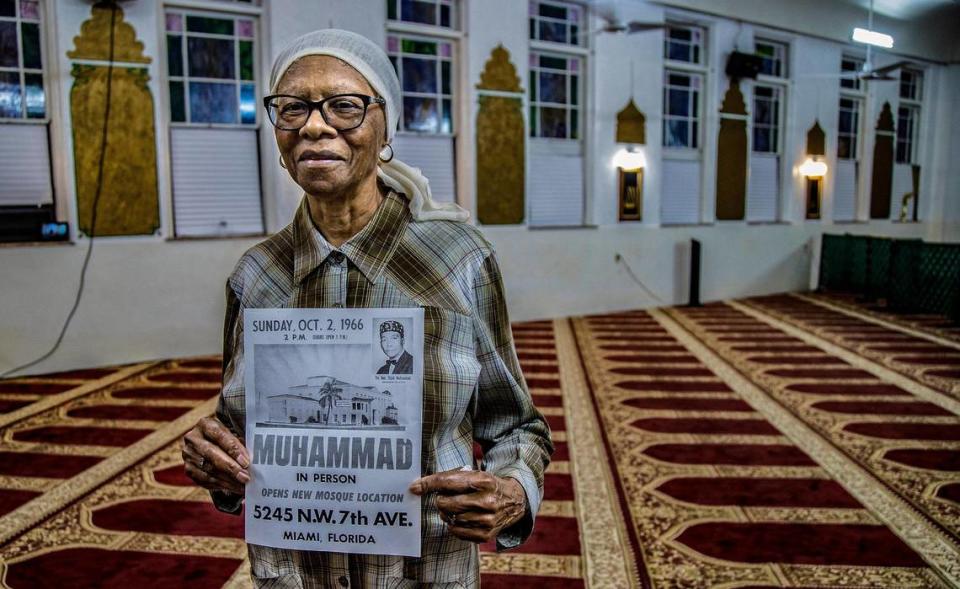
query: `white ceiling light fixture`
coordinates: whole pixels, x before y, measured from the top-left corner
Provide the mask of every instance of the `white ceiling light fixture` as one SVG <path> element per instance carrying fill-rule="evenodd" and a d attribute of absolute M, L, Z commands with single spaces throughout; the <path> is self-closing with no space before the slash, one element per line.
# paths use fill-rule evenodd
<path fill-rule="evenodd" d="M 894 45 L 894 39 L 890 35 L 867 29 L 856 27 L 853 31 L 852 37 L 853 41 L 876 46 L 887 49 L 892 49 Z"/>
<path fill-rule="evenodd" d="M 874 2 L 871 0 L 868 16 L 868 28 L 854 27 L 852 34 L 852 40 L 858 42 L 887 49 L 892 49 L 894 44 L 893 36 L 873 30 L 873 26 Z"/>

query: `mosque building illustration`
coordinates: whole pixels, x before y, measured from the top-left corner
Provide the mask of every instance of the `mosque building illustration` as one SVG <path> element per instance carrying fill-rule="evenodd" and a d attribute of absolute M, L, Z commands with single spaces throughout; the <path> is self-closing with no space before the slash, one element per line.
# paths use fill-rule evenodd
<path fill-rule="evenodd" d="M 295 424 L 322 427 L 398 426 L 398 411 L 390 390 L 381 391 L 372 386 L 360 386 L 343 381 L 331 376 L 309 376 L 305 384 L 291 386 L 286 393 L 267 395 L 268 415 L 267 423 L 288 425 Z"/>

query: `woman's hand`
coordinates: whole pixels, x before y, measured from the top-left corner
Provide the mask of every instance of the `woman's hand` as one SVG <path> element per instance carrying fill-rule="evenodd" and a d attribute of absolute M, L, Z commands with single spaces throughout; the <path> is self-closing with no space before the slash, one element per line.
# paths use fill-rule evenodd
<path fill-rule="evenodd" d="M 249 456 L 243 443 L 226 428 L 223 423 L 213 417 L 205 417 L 199 421 L 195 427 L 184 436 L 182 446 L 182 455 L 185 465 L 185 472 L 196 484 L 210 490 L 218 490 L 240 495 L 244 494 L 244 486 L 250 479 L 246 469 L 250 463 Z"/>
<path fill-rule="evenodd" d="M 514 479 L 497 477 L 487 472 L 454 470 L 423 477 L 415 481 L 409 489 L 415 494 L 422 495 L 433 492 L 437 493 L 436 504 L 442 518 L 448 525 L 451 533 L 455 536 L 472 542 L 483 543 L 495 538 L 501 530 L 517 522 L 524 516 L 526 509 L 526 495 L 520 483 Z"/>

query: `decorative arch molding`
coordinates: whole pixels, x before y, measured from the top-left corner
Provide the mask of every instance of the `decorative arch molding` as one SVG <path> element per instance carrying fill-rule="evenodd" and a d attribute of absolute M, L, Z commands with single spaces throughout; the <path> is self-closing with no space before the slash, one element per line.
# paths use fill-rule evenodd
<path fill-rule="evenodd" d="M 71 73 L 74 80 L 70 93 L 78 219 L 78 227 L 84 234 L 97 236 L 152 235 L 160 228 L 154 104 L 150 90 L 148 70 L 143 65 L 151 62 L 151 58 L 143 54 L 143 44 L 137 40 L 134 28 L 123 20 L 123 11 L 119 6 L 105 2 L 99 2 L 92 7 L 90 19 L 81 24 L 81 33 L 74 37 L 75 48 L 66 55 L 83 63 L 74 62 Z M 114 40 L 114 60 L 110 68 L 110 47 L 111 21 Z M 110 99 L 109 118 L 106 137 L 104 129 L 108 93 Z M 100 161 L 101 152 L 104 156 L 103 166 Z M 106 148 L 101 144 L 106 138 Z"/>
<path fill-rule="evenodd" d="M 525 152 L 526 134 L 523 113 L 524 94 L 516 68 L 510 60 L 510 54 L 501 44 L 494 48 L 477 85 L 479 106 L 476 127 L 477 157 L 476 173 L 477 183 L 477 219 L 484 224 L 518 224 L 524 222 L 525 210 Z"/>
<path fill-rule="evenodd" d="M 720 111 L 720 128 L 718 137 L 716 191 L 716 220 L 744 220 L 746 210 L 747 164 L 747 113 L 743 95 L 736 80 L 731 80 Z"/>

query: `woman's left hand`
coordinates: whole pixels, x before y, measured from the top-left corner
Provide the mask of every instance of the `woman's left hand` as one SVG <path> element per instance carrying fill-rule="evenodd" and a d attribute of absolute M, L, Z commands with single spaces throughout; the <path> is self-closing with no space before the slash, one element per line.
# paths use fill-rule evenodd
<path fill-rule="evenodd" d="M 409 490 L 418 495 L 437 493 L 436 504 L 443 520 L 448 523 L 451 534 L 465 540 L 481 543 L 494 539 L 501 530 L 517 522 L 524 516 L 526 509 L 526 495 L 520 483 L 512 478 L 503 478 L 481 471 L 452 470 L 423 477 L 414 481 Z"/>

